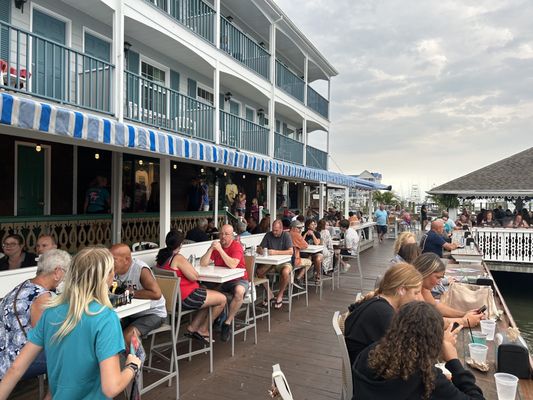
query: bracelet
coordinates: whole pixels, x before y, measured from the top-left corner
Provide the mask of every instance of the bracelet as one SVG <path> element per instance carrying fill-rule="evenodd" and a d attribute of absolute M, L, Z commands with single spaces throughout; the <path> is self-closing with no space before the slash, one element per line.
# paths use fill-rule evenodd
<path fill-rule="evenodd" d="M 133 370 L 134 374 L 134 375 L 138 373 L 139 367 L 137 365 L 132 362 L 129 363 L 124 366 L 127 368 L 131 368 Z"/>

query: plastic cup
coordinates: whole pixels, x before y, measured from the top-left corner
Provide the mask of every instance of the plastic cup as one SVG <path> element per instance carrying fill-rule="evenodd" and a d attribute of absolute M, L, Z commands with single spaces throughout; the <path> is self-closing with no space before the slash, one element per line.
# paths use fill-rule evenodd
<path fill-rule="evenodd" d="M 498 400 L 515 400 L 518 383 L 518 378 L 512 374 L 504 373 L 495 373 L 494 376 L 496 383 L 497 392 Z"/>
<path fill-rule="evenodd" d="M 472 337 L 473 343 L 481 344 L 486 345 L 487 335 L 488 334 L 479 331 L 475 331 L 473 332 L 472 333 Z"/>
<path fill-rule="evenodd" d="M 496 327 L 496 322 L 492 320 L 481 320 L 480 322 L 481 332 L 487 334 L 486 340 L 490 340 L 488 341 L 494 340 L 495 331 Z"/>
<path fill-rule="evenodd" d="M 475 343 L 469 343 L 469 345 L 470 357 L 476 362 L 481 364 L 486 362 L 488 348 L 486 345 Z"/>

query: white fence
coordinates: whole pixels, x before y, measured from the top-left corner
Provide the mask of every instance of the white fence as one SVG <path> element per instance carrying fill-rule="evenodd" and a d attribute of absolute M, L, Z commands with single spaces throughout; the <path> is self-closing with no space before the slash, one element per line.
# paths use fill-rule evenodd
<path fill-rule="evenodd" d="M 496 228 L 473 228 L 474 236 L 476 242 L 483 256 L 483 261 L 506 262 L 533 263 L 533 229 Z"/>

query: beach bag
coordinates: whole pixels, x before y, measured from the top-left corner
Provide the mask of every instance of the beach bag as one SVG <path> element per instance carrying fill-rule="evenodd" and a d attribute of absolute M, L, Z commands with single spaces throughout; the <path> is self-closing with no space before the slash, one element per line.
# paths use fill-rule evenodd
<path fill-rule="evenodd" d="M 499 316 L 499 312 L 496 306 L 492 289 L 490 286 L 478 285 L 454 282 L 449 285 L 449 289 L 444 293 L 442 295 L 440 299 L 442 303 L 456 309 L 467 311 L 479 308 L 486 304 L 487 307 L 486 314 L 489 319 L 497 319 Z"/>

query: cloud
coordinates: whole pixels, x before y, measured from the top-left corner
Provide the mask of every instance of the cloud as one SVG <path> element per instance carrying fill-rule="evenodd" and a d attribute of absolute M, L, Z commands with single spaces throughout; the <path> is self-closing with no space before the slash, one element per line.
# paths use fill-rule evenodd
<path fill-rule="evenodd" d="M 528 0 L 488 0 L 481 2 L 473 0 L 405 0 L 400 2 L 395 0 L 335 0 L 275 0 L 285 12 L 339 71 L 332 83 L 330 154 L 345 173 L 358 173 L 365 169 L 382 172 L 384 182 L 399 186 L 419 185 L 425 191 L 433 184 L 440 184 L 532 146 L 530 130 L 533 125 L 533 11 L 533 3 Z"/>

